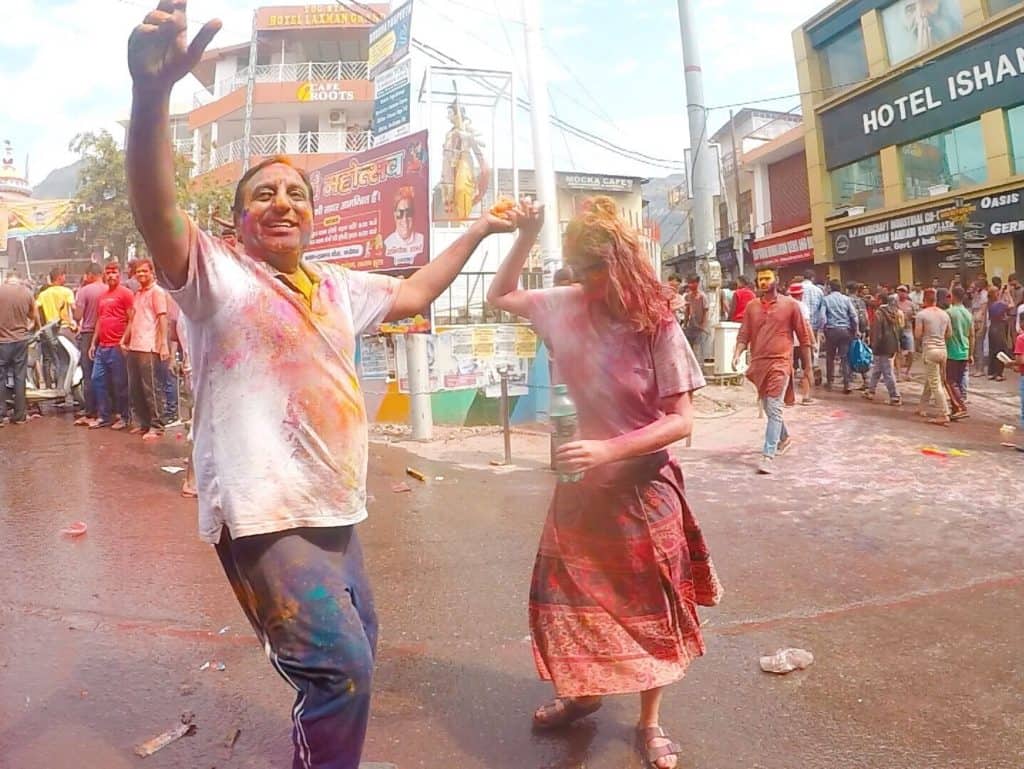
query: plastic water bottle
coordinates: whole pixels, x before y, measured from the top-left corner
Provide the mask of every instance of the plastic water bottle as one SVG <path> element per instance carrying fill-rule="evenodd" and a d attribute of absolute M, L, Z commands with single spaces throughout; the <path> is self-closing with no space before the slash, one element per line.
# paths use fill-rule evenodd
<path fill-rule="evenodd" d="M 562 384 L 554 386 L 550 406 L 550 414 L 554 428 L 555 446 L 556 450 L 564 444 L 574 441 L 577 437 L 578 423 L 576 407 L 569 395 L 567 385 Z M 558 481 L 562 483 L 576 483 L 582 479 L 584 473 L 574 473 L 564 472 L 559 468 Z"/>

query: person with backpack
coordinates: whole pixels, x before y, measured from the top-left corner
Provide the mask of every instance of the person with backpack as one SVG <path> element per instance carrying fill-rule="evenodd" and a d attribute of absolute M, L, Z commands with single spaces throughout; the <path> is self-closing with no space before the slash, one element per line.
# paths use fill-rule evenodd
<path fill-rule="evenodd" d="M 878 296 L 878 305 L 869 333 L 870 345 L 874 356 L 867 389 L 864 393 L 864 397 L 869 400 L 874 400 L 876 388 L 880 380 L 884 381 L 889 395 L 889 404 L 893 406 L 902 406 L 902 399 L 897 387 L 893 367 L 893 359 L 900 351 L 903 326 L 902 314 L 896 305 L 895 298 L 883 293 Z"/>

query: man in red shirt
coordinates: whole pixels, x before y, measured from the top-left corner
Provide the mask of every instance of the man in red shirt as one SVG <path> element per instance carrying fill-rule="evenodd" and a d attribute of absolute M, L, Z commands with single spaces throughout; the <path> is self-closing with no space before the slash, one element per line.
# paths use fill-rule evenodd
<path fill-rule="evenodd" d="M 744 276 L 740 275 L 737 279 L 738 287 L 734 295 L 733 302 L 733 312 L 730 321 L 742 323 L 746 309 L 749 303 L 756 298 L 754 291 L 751 289 L 749 280 Z"/>
<path fill-rule="evenodd" d="M 133 302 L 133 293 L 121 285 L 119 265 L 116 261 L 111 261 L 104 267 L 104 281 L 109 289 L 99 298 L 96 326 L 88 356 L 93 360 L 92 385 L 96 395 L 99 418 L 91 421 L 89 425 L 90 429 L 109 427 L 115 430 L 124 430 L 130 417 L 128 383 L 126 363 L 121 347 L 128 325 Z M 114 394 L 114 407 L 118 419 L 113 420 L 108 388 L 111 380 Z"/>
<path fill-rule="evenodd" d="M 792 442 L 783 420 L 783 404 L 792 405 L 795 401 L 793 382 L 794 338 L 798 343 L 805 371 L 811 371 L 811 331 L 796 300 L 778 293 L 777 275 L 772 268 L 762 268 L 757 270 L 757 283 L 761 296 L 760 300 L 748 304 L 737 340 L 733 363 L 735 370 L 744 351 L 750 348 L 751 362 L 746 375 L 756 386 L 768 419 L 763 456 L 757 472 L 767 475 L 772 473 L 775 455 L 788 451 Z"/>

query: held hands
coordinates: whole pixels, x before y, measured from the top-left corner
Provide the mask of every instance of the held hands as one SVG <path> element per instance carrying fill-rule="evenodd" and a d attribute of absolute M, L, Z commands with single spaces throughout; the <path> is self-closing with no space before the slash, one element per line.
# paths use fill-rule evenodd
<path fill-rule="evenodd" d="M 518 229 L 522 237 L 535 239 L 543 224 L 544 216 L 544 206 L 534 201 L 529 196 L 523 196 L 518 205 L 496 214 L 493 209 L 484 213 L 478 223 L 485 231 L 487 235 L 502 233 L 511 233 Z"/>
<path fill-rule="evenodd" d="M 569 472 L 584 472 L 619 460 L 611 441 L 593 440 L 581 440 L 563 444 L 557 451 L 555 456 L 556 464 L 559 468 Z"/>
<path fill-rule="evenodd" d="M 136 86 L 169 89 L 192 70 L 198 64 L 203 52 L 221 27 L 221 22 L 215 19 L 206 23 L 188 45 L 187 32 L 186 0 L 160 0 L 156 10 L 150 12 L 141 24 L 133 30 L 128 42 L 128 62 L 131 75 Z"/>

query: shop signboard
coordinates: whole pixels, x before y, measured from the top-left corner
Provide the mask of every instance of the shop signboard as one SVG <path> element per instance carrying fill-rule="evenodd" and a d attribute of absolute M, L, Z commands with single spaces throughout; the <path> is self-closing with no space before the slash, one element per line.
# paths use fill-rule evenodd
<path fill-rule="evenodd" d="M 372 79 L 382 72 L 392 67 L 407 56 L 410 50 L 413 2 L 409 1 L 392 13 L 372 30 L 369 35 L 368 61 L 369 77 Z"/>
<path fill-rule="evenodd" d="M 375 95 L 372 127 L 375 145 L 392 141 L 408 133 L 410 129 L 411 75 L 411 61 L 407 60 L 380 74 L 375 80 Z"/>
<path fill-rule="evenodd" d="M 833 259 L 840 262 L 851 261 L 889 254 L 934 250 L 947 239 L 942 236 L 956 232 L 956 220 L 966 212 L 969 217 L 968 227 L 972 233 L 978 233 L 983 239 L 970 241 L 981 245 L 993 238 L 1024 232 L 1024 186 L 1003 192 L 965 199 L 963 206 L 942 205 L 850 227 L 835 229 L 830 232 Z"/>
<path fill-rule="evenodd" d="M 813 260 L 814 254 L 812 232 L 808 229 L 785 235 L 768 237 L 755 240 L 753 246 L 753 260 L 755 267 L 767 267 L 782 266 L 799 262 Z"/>

